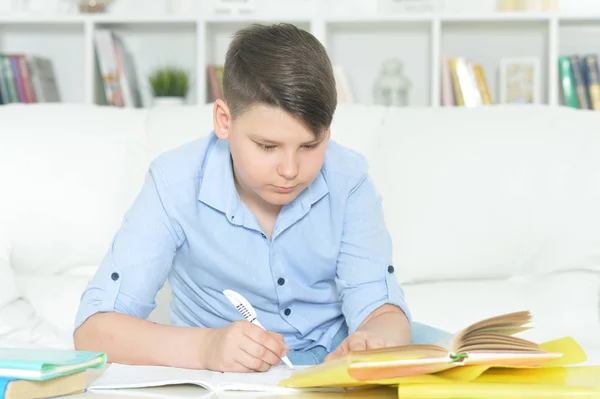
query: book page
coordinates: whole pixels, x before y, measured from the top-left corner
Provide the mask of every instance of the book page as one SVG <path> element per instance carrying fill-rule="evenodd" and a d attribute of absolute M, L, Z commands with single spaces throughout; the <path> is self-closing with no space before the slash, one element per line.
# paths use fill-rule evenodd
<path fill-rule="evenodd" d="M 118 364 L 114 363 L 110 365 L 104 373 L 90 386 L 89 390 L 99 390 L 152 387 L 169 385 L 192 384 L 200 386 L 211 391 L 242 391 L 277 392 L 298 391 L 294 389 L 280 387 L 279 382 L 290 377 L 294 371 L 283 365 L 272 367 L 268 372 L 240 373 L 224 373 L 206 370 L 198 370 L 159 366 L 139 366 Z M 308 366 L 297 366 L 296 370 L 305 368 Z"/>
<path fill-rule="evenodd" d="M 453 349 L 452 353 L 462 353 L 474 350 L 499 351 L 521 351 L 540 352 L 542 351 L 538 344 L 511 335 L 527 330 L 532 327 L 526 326 L 532 319 L 531 314 L 527 311 L 521 311 L 497 316 L 482 320 L 466 328 L 457 334 L 454 341 Z"/>

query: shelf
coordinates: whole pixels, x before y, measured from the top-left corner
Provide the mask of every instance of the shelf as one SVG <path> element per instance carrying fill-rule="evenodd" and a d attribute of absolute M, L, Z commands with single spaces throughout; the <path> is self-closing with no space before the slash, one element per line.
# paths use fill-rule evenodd
<path fill-rule="evenodd" d="M 69 16 L 47 16 L 11 15 L 0 15 L 0 24 L 5 25 L 34 24 L 48 24 L 57 25 L 84 24 L 87 19 L 86 17 L 77 15 Z"/>
<path fill-rule="evenodd" d="M 82 89 L 85 85 L 86 73 L 85 55 L 86 45 L 83 24 L 52 25 L 46 24 L 11 24 L 7 25 L 0 25 L 0 53 L 25 53 L 38 55 L 51 58 L 53 62 L 53 66 L 57 79 L 60 92 L 65 101 L 74 102 L 83 102 L 85 98 L 85 93 Z"/>
<path fill-rule="evenodd" d="M 334 65 L 341 66 L 347 76 L 352 93 L 356 101 L 367 104 L 374 103 L 373 86 L 379 74 L 381 66 L 386 60 L 394 58 L 400 60 L 404 66 L 404 73 L 409 76 L 412 84 L 411 95 L 411 104 L 423 106 L 431 104 L 431 69 L 422 65 L 431 65 L 431 49 L 432 41 L 430 24 L 422 21 L 411 21 L 413 22 L 400 25 L 388 23 L 379 23 L 375 24 L 364 22 L 351 26 L 345 23 L 340 23 L 329 27 L 327 34 L 327 47 Z M 379 44 L 374 47 L 373 43 Z"/>
<path fill-rule="evenodd" d="M 471 14 L 439 15 L 442 22 L 446 21 L 457 22 L 510 22 L 514 21 L 533 22 L 547 22 L 556 17 L 555 14 L 544 12 L 532 13 L 534 12 L 499 12 L 495 13 Z"/>
<path fill-rule="evenodd" d="M 410 14 L 406 15 L 391 15 L 369 16 L 337 16 L 327 17 L 324 19 L 327 24 L 357 24 L 390 23 L 398 22 L 399 23 L 426 22 L 430 22 L 437 18 L 436 16 L 431 14 Z"/>
<path fill-rule="evenodd" d="M 549 74 L 548 66 L 550 57 L 549 50 L 549 26 L 541 20 L 534 24 L 524 21 L 513 20 L 509 22 L 475 22 L 465 25 L 455 21 L 443 25 L 441 52 L 448 56 L 462 56 L 468 58 L 475 64 L 479 64 L 483 67 L 493 100 L 497 103 L 500 93 L 499 68 L 502 58 L 517 58 L 534 56 L 540 59 L 541 82 L 547 82 Z M 541 96 L 544 103 L 549 103 L 549 92 L 546 84 L 542 84 Z"/>
<path fill-rule="evenodd" d="M 122 24 L 153 23 L 160 24 L 165 23 L 178 24 L 201 23 L 216 24 L 261 22 L 268 23 L 274 23 L 282 21 L 301 24 L 309 24 L 314 18 L 310 16 L 289 15 L 285 16 L 263 15 L 195 15 L 146 16 L 108 15 L 60 15 L 56 16 L 48 15 L 16 15 L 0 14 L 0 24 L 79 24 L 87 22 L 96 23 L 118 23 Z M 560 14 L 548 12 L 494 12 L 490 13 L 456 14 L 434 13 L 417 13 L 374 15 L 323 15 L 318 17 L 328 24 L 357 23 L 396 22 L 400 23 L 417 21 L 421 22 L 436 21 L 474 22 L 545 21 L 555 20 L 559 22 L 600 22 L 600 14 Z"/>
<path fill-rule="evenodd" d="M 296 24 L 309 24 L 313 20 L 309 17 L 305 18 L 290 15 L 286 17 L 264 16 L 228 16 L 225 15 L 221 16 L 212 16 L 204 18 L 200 17 L 199 21 L 208 23 L 209 24 L 214 24 L 243 23 L 243 24 L 256 22 L 271 23 L 286 22 Z"/>
<path fill-rule="evenodd" d="M 169 24 L 173 25 L 178 24 L 194 24 L 198 23 L 198 18 L 187 16 L 166 16 L 162 17 L 150 16 L 145 17 L 143 16 L 95 16 L 85 18 L 85 20 L 95 23 L 100 24 L 156 24 L 160 25 L 165 24 Z"/>
<path fill-rule="evenodd" d="M 542 102 L 555 105 L 559 102 L 559 83 L 556 65 L 559 55 L 600 53 L 600 13 L 525 12 L 415 13 L 377 15 L 371 2 L 362 10 L 350 14 L 345 0 L 338 1 L 343 7 L 328 7 L 320 0 L 290 1 L 284 9 L 263 7 L 269 14 L 245 15 L 220 15 L 205 11 L 203 2 L 198 12 L 187 15 L 125 15 L 123 10 L 118 14 L 58 15 L 0 15 L 0 52 L 31 52 L 50 57 L 55 64 L 60 87 L 66 101 L 95 103 L 98 84 L 95 62 L 94 33 L 96 29 L 109 28 L 121 34 L 135 61 L 146 102 L 150 102 L 147 76 L 154 67 L 171 61 L 193 71 L 189 103 L 201 103 L 207 100 L 206 67 L 211 64 L 222 64 L 231 38 L 235 32 L 251 23 L 289 22 L 313 33 L 326 47 L 334 65 L 342 67 L 347 76 L 355 99 L 359 102 L 370 104 L 374 103 L 373 84 L 385 59 L 396 58 L 403 62 L 406 74 L 412 82 L 411 106 L 439 106 L 440 78 L 440 60 L 442 55 L 466 57 L 483 66 L 494 98 L 498 98 L 498 72 L 502 58 L 536 56 L 541 60 Z M 263 5 L 272 0 L 256 0 Z M 156 8 L 146 11 L 157 13 Z"/>

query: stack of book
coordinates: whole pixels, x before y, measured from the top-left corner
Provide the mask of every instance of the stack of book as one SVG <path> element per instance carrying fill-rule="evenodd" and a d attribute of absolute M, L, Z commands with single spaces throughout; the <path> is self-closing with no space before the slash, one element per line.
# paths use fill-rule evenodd
<path fill-rule="evenodd" d="M 85 391 L 88 385 L 87 377 L 85 371 L 92 368 L 99 368 L 105 366 L 107 359 L 106 354 L 101 353 L 61 350 L 36 349 L 0 348 L 0 399 L 34 399 L 61 396 Z"/>
<path fill-rule="evenodd" d="M 21 103 L 54 102 L 60 102 L 60 96 L 52 63 L 49 59 L 38 56 L 26 54 L 0 54 L 0 104 Z"/>
<path fill-rule="evenodd" d="M 494 104 L 492 98 L 483 67 L 463 57 L 451 57 L 443 56 L 441 69 L 442 73 L 442 106 L 464 106 L 471 107 Z"/>
<path fill-rule="evenodd" d="M 589 54 L 585 55 L 567 55 L 559 57 L 559 70 L 560 84 L 564 103 L 568 106 L 574 108 L 579 109 L 600 110 L 600 82 L 599 77 L 600 71 L 598 63 L 598 56 L 594 54 Z"/>
<path fill-rule="evenodd" d="M 94 40 L 96 51 L 99 75 L 103 86 L 104 102 L 109 105 L 117 107 L 137 108 L 143 106 L 143 102 L 140 90 L 140 86 L 138 78 L 137 69 L 132 55 L 126 48 L 123 40 L 120 35 L 107 28 L 96 28 Z"/>

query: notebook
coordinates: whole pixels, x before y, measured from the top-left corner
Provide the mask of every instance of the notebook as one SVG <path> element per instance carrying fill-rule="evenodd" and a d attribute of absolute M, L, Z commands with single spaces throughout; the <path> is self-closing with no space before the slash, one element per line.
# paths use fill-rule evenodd
<path fill-rule="evenodd" d="M 279 386 L 279 382 L 290 377 L 292 371 L 285 365 L 272 367 L 269 371 L 250 373 L 227 373 L 204 370 L 198 370 L 159 366 L 123 365 L 125 364 L 112 363 L 90 386 L 88 390 L 95 391 L 136 388 L 155 387 L 171 385 L 190 384 L 197 385 L 213 392 L 230 391 L 266 392 L 281 393 L 296 393 L 301 391 L 340 392 L 341 388 L 288 388 Z M 297 370 L 304 367 L 296 366 Z"/>
<path fill-rule="evenodd" d="M 50 349 L 10 348 L 0 348 L 0 377 L 31 380 L 46 380 L 74 373 L 92 368 L 99 368 L 105 365 L 107 360 L 106 354 L 102 353 L 67 350 Z"/>

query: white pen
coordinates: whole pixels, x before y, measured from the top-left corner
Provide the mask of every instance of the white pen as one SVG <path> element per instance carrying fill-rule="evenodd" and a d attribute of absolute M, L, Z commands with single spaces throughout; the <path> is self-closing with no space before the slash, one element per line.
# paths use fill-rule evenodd
<path fill-rule="evenodd" d="M 234 291 L 230 290 L 224 290 L 223 293 L 243 317 L 248 321 L 258 326 L 266 331 L 266 330 L 257 319 L 257 315 L 255 310 L 251 304 L 240 294 Z M 295 369 L 293 365 L 286 355 L 281 358 L 285 364 L 289 366 L 291 369 Z"/>

